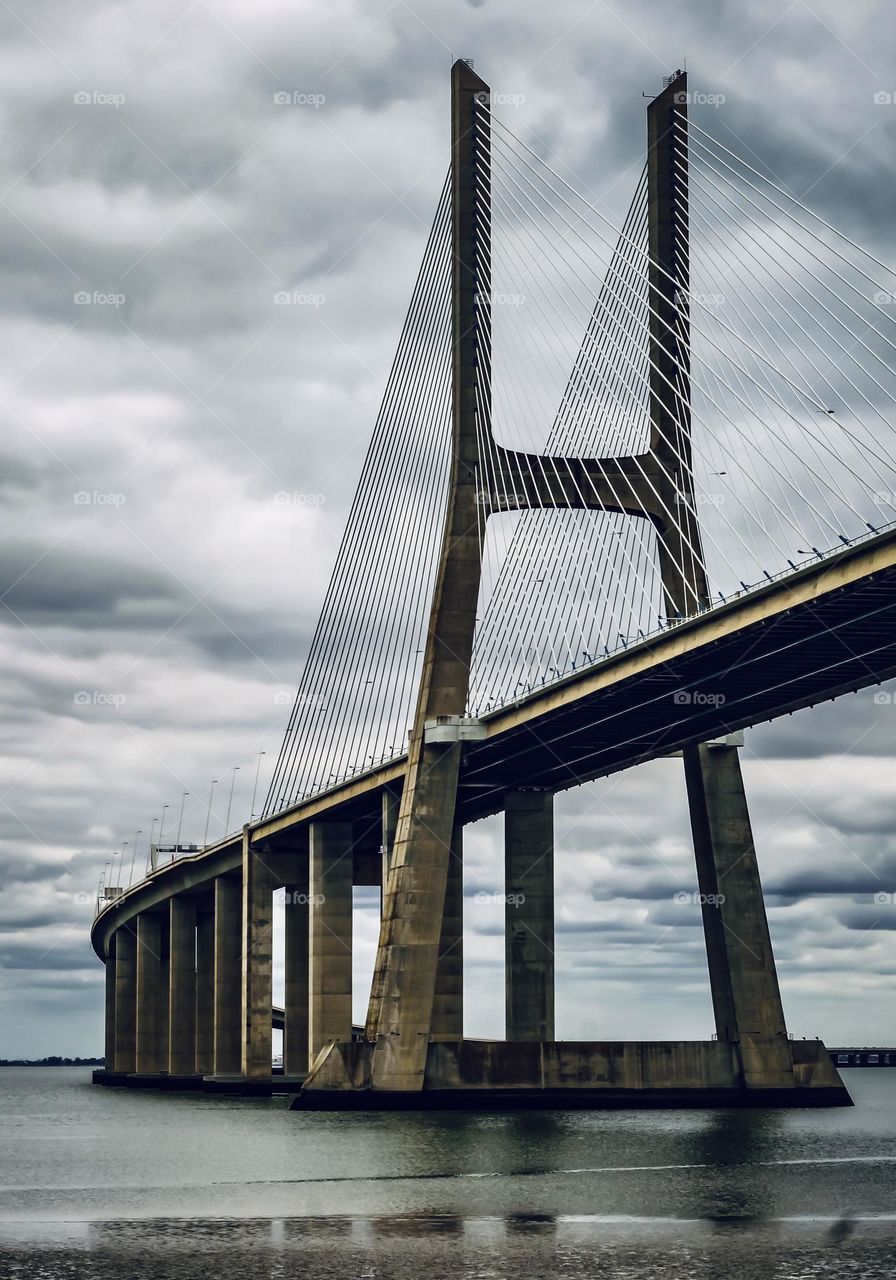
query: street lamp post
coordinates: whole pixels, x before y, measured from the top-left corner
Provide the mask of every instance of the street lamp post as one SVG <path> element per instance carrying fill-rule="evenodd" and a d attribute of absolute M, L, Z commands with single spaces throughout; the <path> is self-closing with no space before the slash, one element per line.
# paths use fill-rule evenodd
<path fill-rule="evenodd" d="M 219 779 L 213 778 L 211 782 L 205 828 L 203 840 L 203 847 L 206 847 L 207 843 L 208 831 L 211 813 L 213 795 L 215 786 Z"/>
<path fill-rule="evenodd" d="M 122 888 L 122 878 L 124 870 L 124 851 L 128 846 L 127 840 L 123 840 L 120 849 L 113 849 L 113 859 L 111 859 L 111 869 L 109 875 L 109 889 L 115 885 Z M 115 861 L 116 857 L 120 859 L 118 866 L 118 876 L 115 876 Z"/>
<path fill-rule="evenodd" d="M 229 828 L 236 773 L 239 769 L 238 765 L 233 766 L 230 790 L 226 816 L 224 833 L 225 837 L 229 832 Z"/>
<path fill-rule="evenodd" d="M 134 844 L 133 844 L 129 875 L 129 888 L 132 883 L 139 835 L 142 833 L 142 829 L 137 829 L 135 833 Z"/>
<path fill-rule="evenodd" d="M 255 808 L 260 769 L 261 759 L 266 753 L 265 751 L 260 751 L 257 757 L 257 761 L 251 808 L 250 819 L 256 817 Z"/>
<path fill-rule="evenodd" d="M 156 825 L 159 821 L 158 817 L 153 817 L 151 824 L 149 842 L 149 846 L 147 862 L 147 874 L 156 868 L 156 857 L 153 851 L 154 847 L 153 838 Z"/>
<path fill-rule="evenodd" d="M 178 825 L 174 851 L 172 855 L 172 862 L 176 857 L 180 847 L 182 825 L 184 813 L 185 800 L 190 793 L 186 790 L 182 795 Z"/>

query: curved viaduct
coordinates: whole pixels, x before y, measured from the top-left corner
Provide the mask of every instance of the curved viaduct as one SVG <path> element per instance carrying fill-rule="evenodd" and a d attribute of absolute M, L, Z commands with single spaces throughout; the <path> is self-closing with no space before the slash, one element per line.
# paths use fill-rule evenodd
<path fill-rule="evenodd" d="M 458 792 L 458 842 L 464 824 L 503 810 L 506 816 L 508 894 L 513 890 L 514 860 L 522 842 L 531 858 L 533 839 L 543 847 L 542 875 L 527 884 L 526 906 L 507 915 L 507 1041 L 553 1042 L 553 793 L 896 675 L 896 532 L 891 528 L 762 585 L 527 696 L 479 721 L 463 749 Z M 108 903 L 92 924 L 92 945 L 106 967 L 106 1082 L 198 1084 L 206 1077 L 220 1085 L 265 1091 L 271 1087 L 272 893 L 286 886 L 284 1073 L 296 1086 L 330 1046 L 351 1040 L 351 886 L 380 884 L 394 834 L 407 758 L 401 757 L 260 821 L 194 855 L 167 863 Z M 463 1038 L 462 877 L 448 878 L 431 1039 L 444 1055 Z M 795 1083 L 822 1085 L 817 1095 L 842 1092 L 818 1041 L 795 1042 Z M 727 1088 L 716 1059 L 727 1050 L 717 1042 L 669 1047 L 676 1069 Z M 608 1045 L 605 1055 L 612 1065 L 636 1046 Z M 743 963 L 729 947 L 727 965 Z"/>

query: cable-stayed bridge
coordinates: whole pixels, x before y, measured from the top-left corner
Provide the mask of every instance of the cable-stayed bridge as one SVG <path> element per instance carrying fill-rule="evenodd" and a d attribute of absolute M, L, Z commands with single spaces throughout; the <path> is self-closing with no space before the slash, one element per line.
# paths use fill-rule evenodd
<path fill-rule="evenodd" d="M 739 759 L 739 729 L 896 675 L 896 467 L 893 460 L 896 278 L 889 269 L 729 150 L 692 118 L 686 75 L 677 72 L 647 107 L 648 155 L 621 226 L 507 127 L 471 65 L 452 68 L 451 157 L 356 495 L 261 818 L 220 842 L 168 861 L 125 890 L 110 884 L 92 932 L 106 967 L 106 1082 L 271 1088 L 273 890 L 286 886 L 284 1069 L 304 1106 L 687 1103 L 800 1105 L 849 1101 L 820 1041 L 792 1040 L 785 1025 Z M 554 1034 L 553 796 L 559 791 L 652 758 L 682 752 L 717 1034 L 708 1042 L 561 1042 Z M 506 926 L 506 1040 L 463 1040 L 463 825 L 497 811 L 505 814 Z M 352 1037 L 351 886 L 382 885 L 382 921 L 366 1026 Z"/>

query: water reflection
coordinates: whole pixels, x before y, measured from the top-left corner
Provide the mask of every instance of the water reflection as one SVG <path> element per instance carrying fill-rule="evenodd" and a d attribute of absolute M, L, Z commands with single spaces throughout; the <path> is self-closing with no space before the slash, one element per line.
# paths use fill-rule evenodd
<path fill-rule="evenodd" d="M 826 1222 L 847 1250 L 865 1227 L 852 1231 L 848 1219 L 893 1213 L 892 1163 L 896 1142 L 896 1072 L 854 1072 L 857 1107 L 845 1111 L 585 1112 L 342 1114 L 288 1112 L 283 1104 L 192 1099 L 91 1089 L 75 1071 L 46 1074 L 5 1069 L 5 1119 L 0 1114 L 0 1252 L 7 1239 L 68 1237 L 71 1249 L 119 1250 L 135 1239 L 225 1253 L 249 1243 L 268 1253 L 326 1243 L 361 1254 L 393 1241 L 400 1254 L 435 1248 L 547 1250 L 550 1240 L 602 1239 L 623 1221 L 629 1233 L 695 1231 L 739 1240 L 776 1229 L 771 1220 L 804 1217 Z"/>
<path fill-rule="evenodd" d="M 765 1221 L 775 1214 L 775 1201 L 766 1166 L 780 1151 L 785 1116 L 779 1111 L 757 1110 L 722 1110 L 706 1114 L 706 1125 L 693 1136 L 693 1164 L 709 1166 L 710 1175 L 695 1180 L 698 1191 L 694 1212 L 719 1228 L 738 1228 Z M 749 1168 L 749 1177 L 743 1176 L 745 1168 Z"/>
<path fill-rule="evenodd" d="M 595 1276 L 636 1278 L 640 1280 L 716 1280 L 722 1276 L 737 1276 L 739 1280 L 767 1280 L 768 1276 L 844 1273 L 875 1280 L 892 1277 L 894 1223 L 857 1221 L 786 1223 L 739 1219 L 737 1231 L 718 1222 L 689 1219 L 643 1220 L 512 1212 L 498 1215 L 423 1214 L 352 1214 L 342 1217 L 130 1220 L 59 1225 L 52 1236 L 17 1234 L 0 1225 L 0 1274 L 23 1280 L 115 1280 L 136 1275 L 146 1280 L 279 1280 L 292 1275 L 317 1279 L 344 1273 L 360 1280 L 468 1280 L 515 1280 L 523 1274 L 529 1280 L 591 1280 Z"/>

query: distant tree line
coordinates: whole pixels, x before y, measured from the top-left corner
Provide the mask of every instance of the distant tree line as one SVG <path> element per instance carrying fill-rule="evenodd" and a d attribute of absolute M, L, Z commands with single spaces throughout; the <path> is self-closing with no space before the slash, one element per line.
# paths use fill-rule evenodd
<path fill-rule="evenodd" d="M 10 1059 L 0 1058 L 0 1066 L 67 1066 L 71 1065 L 98 1066 L 104 1065 L 104 1057 L 66 1057 L 54 1055 L 38 1059 Z"/>

